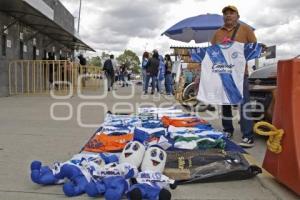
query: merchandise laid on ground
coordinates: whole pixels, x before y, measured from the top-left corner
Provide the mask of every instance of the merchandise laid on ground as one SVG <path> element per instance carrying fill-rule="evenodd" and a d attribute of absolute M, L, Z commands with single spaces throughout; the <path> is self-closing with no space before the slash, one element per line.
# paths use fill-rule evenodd
<path fill-rule="evenodd" d="M 152 108 L 139 108 L 138 114 L 117 114 L 107 113 L 104 122 L 84 146 L 79 153 L 73 156 L 70 160 L 63 162 L 56 162 L 51 166 L 42 166 L 41 161 L 33 161 L 31 165 L 31 178 L 33 182 L 42 185 L 48 185 L 63 184 L 63 192 L 68 196 L 76 196 L 85 193 L 89 196 L 94 197 L 103 196 L 107 199 L 120 199 L 125 196 L 129 199 L 171 199 L 169 188 L 174 189 L 181 184 L 205 182 L 236 180 L 251 178 L 262 172 L 260 168 L 254 165 L 250 165 L 244 157 L 243 149 L 227 138 L 224 133 L 214 129 L 209 123 L 199 117 L 184 113 L 181 109 L 171 108 Z"/>

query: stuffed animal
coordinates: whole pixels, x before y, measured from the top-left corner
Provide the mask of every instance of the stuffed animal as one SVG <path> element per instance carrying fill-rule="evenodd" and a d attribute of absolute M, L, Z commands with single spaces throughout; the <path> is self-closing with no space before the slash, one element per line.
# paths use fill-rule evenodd
<path fill-rule="evenodd" d="M 60 172 L 61 166 L 63 163 L 56 162 L 51 166 L 42 166 L 42 163 L 39 161 L 33 161 L 31 164 L 31 180 L 35 183 L 42 185 L 48 185 L 63 184 L 64 182 L 64 176 L 63 178 Z"/>
<path fill-rule="evenodd" d="M 103 166 L 108 162 L 113 162 L 117 161 L 117 157 L 113 155 L 111 156 L 107 156 L 103 154 L 97 154 L 81 153 L 75 155 L 69 160 L 65 162 L 61 163 L 57 162 L 52 165 L 51 167 L 47 166 L 42 166 L 42 163 L 39 161 L 33 161 L 31 164 L 31 177 L 32 181 L 38 184 L 44 185 L 48 185 L 63 184 L 64 182 L 63 189 L 64 193 L 68 196 L 76 196 L 84 193 L 85 187 L 91 179 L 90 170 L 91 166 L 95 166 L 99 167 Z M 68 182 L 66 178 L 70 180 Z"/>
<path fill-rule="evenodd" d="M 61 184 L 65 182 L 64 177 L 61 173 L 61 169 L 63 165 L 70 163 L 70 164 L 74 164 L 79 163 L 79 162 L 83 157 L 92 156 L 89 154 L 90 155 L 82 154 L 76 154 L 69 160 L 65 162 L 56 162 L 50 166 L 42 166 L 42 162 L 36 160 L 31 163 L 31 177 L 32 181 L 38 184 L 45 185 L 50 185 Z M 99 157 L 99 154 L 94 156 Z"/>
<path fill-rule="evenodd" d="M 143 159 L 145 148 L 143 144 L 137 141 L 132 141 L 127 143 L 122 152 L 119 158 L 119 164 L 115 164 L 107 165 L 103 168 L 94 171 L 93 176 L 93 180 L 86 186 L 85 190 L 88 195 L 92 197 L 96 197 L 104 195 L 105 199 L 110 200 L 120 200 L 124 194 L 128 191 L 129 187 L 129 180 L 134 177 L 139 173 L 137 169 L 140 165 Z"/>
<path fill-rule="evenodd" d="M 163 176 L 163 171 L 165 166 L 167 154 L 161 147 L 157 146 L 150 146 L 145 153 L 143 161 L 141 165 L 141 172 L 139 172 L 135 179 L 136 184 L 132 185 L 127 195 L 130 200 L 140 200 L 144 199 L 155 200 L 159 199 L 160 200 L 171 200 L 171 194 L 167 188 L 169 185 L 171 189 L 175 189 L 176 185 L 175 181 L 164 175 Z"/>

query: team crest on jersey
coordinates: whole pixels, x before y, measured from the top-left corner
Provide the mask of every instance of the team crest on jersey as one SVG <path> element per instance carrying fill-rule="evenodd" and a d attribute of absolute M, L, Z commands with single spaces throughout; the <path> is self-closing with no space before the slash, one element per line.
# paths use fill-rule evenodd
<path fill-rule="evenodd" d="M 219 56 L 219 52 L 217 51 L 213 51 L 212 54 L 213 57 L 218 57 Z"/>
<path fill-rule="evenodd" d="M 238 52 L 233 52 L 231 55 L 232 60 L 233 59 L 236 59 L 238 56 Z"/>

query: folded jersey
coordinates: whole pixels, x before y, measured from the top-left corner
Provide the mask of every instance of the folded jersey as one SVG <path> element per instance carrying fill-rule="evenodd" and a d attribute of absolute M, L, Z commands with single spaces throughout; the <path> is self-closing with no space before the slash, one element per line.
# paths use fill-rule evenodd
<path fill-rule="evenodd" d="M 171 118 L 167 116 L 163 116 L 162 119 L 161 119 L 165 127 L 167 127 L 171 125 L 177 127 L 194 127 L 198 125 L 204 124 L 208 124 L 208 122 L 206 120 L 200 119 L 196 117 L 180 118 Z"/>
<path fill-rule="evenodd" d="M 111 135 L 113 134 L 108 135 L 104 133 L 100 133 L 102 134 L 96 134 L 85 146 L 83 150 L 89 152 L 121 152 L 127 143 L 133 139 L 133 134 L 131 133 L 127 133 L 123 134 Z"/>

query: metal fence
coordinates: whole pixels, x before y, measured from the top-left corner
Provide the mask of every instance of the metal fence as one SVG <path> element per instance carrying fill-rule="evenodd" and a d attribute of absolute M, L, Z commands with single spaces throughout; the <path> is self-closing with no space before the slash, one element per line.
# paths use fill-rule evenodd
<path fill-rule="evenodd" d="M 63 92 L 68 90 L 72 88 L 76 92 L 78 88 L 85 90 L 94 89 L 100 87 L 100 78 L 102 73 L 100 67 L 90 66 L 83 66 L 79 64 L 71 62 L 67 60 L 18 60 L 9 62 L 9 95 L 36 94 L 48 93 L 52 90 L 59 92 Z"/>

